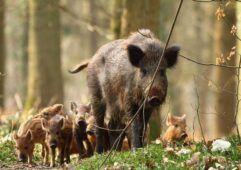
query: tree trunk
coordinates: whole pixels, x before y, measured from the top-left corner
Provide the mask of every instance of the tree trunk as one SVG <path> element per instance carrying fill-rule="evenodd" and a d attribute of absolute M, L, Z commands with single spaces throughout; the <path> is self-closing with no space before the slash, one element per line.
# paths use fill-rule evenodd
<path fill-rule="evenodd" d="M 96 11 L 96 9 L 94 3 L 95 3 L 94 0 L 89 0 L 89 7 L 90 23 L 92 25 L 96 25 L 97 23 L 97 15 L 96 17 L 97 13 L 92 11 Z M 90 49 L 91 55 L 89 56 L 92 56 L 95 52 L 97 49 L 97 33 L 95 31 L 91 31 L 90 34 Z"/>
<path fill-rule="evenodd" d="M 122 18 L 121 23 L 121 36 L 127 37 L 130 33 L 142 28 L 147 28 L 151 30 L 155 35 L 159 36 L 160 26 L 160 21 L 159 17 L 160 11 L 160 0 L 125 0 L 124 5 Z"/>
<path fill-rule="evenodd" d="M 125 0 L 123 10 L 121 22 L 121 37 L 127 37 L 130 33 L 142 28 L 147 28 L 151 30 L 155 35 L 159 37 L 160 33 L 160 0 Z M 155 113 L 151 116 L 150 123 L 150 139 L 152 140 L 157 138 L 160 134 L 160 130 L 161 126 L 160 121 L 160 115 L 159 113 Z"/>
<path fill-rule="evenodd" d="M 37 107 L 43 107 L 53 103 L 63 103 L 63 88 L 61 68 L 60 49 L 60 17 L 59 10 L 57 6 L 60 0 L 29 0 L 29 45 L 28 49 L 29 55 L 28 74 L 29 72 L 28 83 L 27 100 L 25 103 L 25 110 L 29 109 L 33 107 L 33 105 L 37 105 Z"/>
<path fill-rule="evenodd" d="M 4 75 L 1 75 L 5 73 L 5 46 L 4 29 L 4 11 L 5 7 L 4 4 L 4 0 L 0 0 L 0 109 L 4 107 Z"/>
<path fill-rule="evenodd" d="M 21 75 L 22 77 L 21 94 L 23 102 L 25 102 L 27 95 L 26 97 L 27 90 L 27 86 L 28 68 L 28 49 L 28 37 L 29 19 L 29 15 L 28 2 L 26 1 L 24 1 L 24 10 L 23 27 L 23 32 L 21 38 L 21 49 L 23 50 L 21 56 Z"/>
<path fill-rule="evenodd" d="M 111 26 L 111 30 L 114 36 L 113 35 L 113 39 L 118 39 L 120 38 L 121 30 L 121 20 L 123 4 L 123 0 L 114 0 L 112 6 L 112 13 Z"/>
<path fill-rule="evenodd" d="M 219 93 L 217 93 L 216 98 L 215 108 L 217 112 L 217 131 L 216 129 L 218 135 L 225 135 L 229 134 L 234 126 L 233 120 L 234 116 L 236 100 L 235 97 L 236 81 L 235 70 L 220 68 L 216 69 L 216 79 L 215 83 L 217 83 L 220 87 Z M 225 12 L 226 16 L 225 16 L 224 20 L 219 20 L 221 21 L 216 20 L 215 30 L 215 34 L 214 47 L 215 57 L 218 58 L 223 55 L 226 61 L 230 65 L 236 65 L 236 58 L 237 57 L 233 56 L 230 61 L 226 59 L 230 52 L 232 47 L 236 46 L 236 38 L 230 32 L 232 25 L 236 25 L 235 4 L 231 2 L 229 6 L 225 8 Z"/>

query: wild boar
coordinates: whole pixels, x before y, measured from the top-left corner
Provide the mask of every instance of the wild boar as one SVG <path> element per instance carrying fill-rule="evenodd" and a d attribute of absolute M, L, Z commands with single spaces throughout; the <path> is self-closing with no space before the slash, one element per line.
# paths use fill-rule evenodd
<path fill-rule="evenodd" d="M 102 127 L 104 126 L 104 119 L 108 112 L 110 119 L 108 125 L 108 129 L 122 129 L 138 110 L 147 95 L 146 103 L 130 126 L 130 133 L 131 147 L 134 150 L 143 146 L 143 133 L 145 125 L 147 124 L 151 115 L 165 100 L 167 92 L 168 83 L 166 73 L 166 68 L 171 68 L 176 64 L 180 48 L 177 46 L 171 46 L 167 48 L 164 54 L 157 74 L 151 88 L 150 89 L 150 84 L 159 61 L 162 55 L 163 49 L 161 42 L 157 39 L 151 31 L 147 29 L 142 29 L 130 35 L 127 39 L 114 40 L 116 41 L 108 43 L 100 48 L 89 62 L 78 66 L 69 72 L 76 73 L 87 67 L 87 83 L 90 95 L 90 100 L 92 108 L 93 114 L 95 118 L 97 126 Z M 104 138 L 104 130 L 100 128 L 96 128 L 96 135 L 97 139 L 96 144 L 96 150 L 99 154 L 103 152 Z M 110 145 L 120 151 L 122 142 L 121 140 L 119 145 L 113 146 L 121 132 L 113 131 L 109 131 Z M 124 135 L 120 137 L 122 141 L 124 139 Z"/>
<path fill-rule="evenodd" d="M 70 161 L 70 146 L 72 138 L 72 122 L 62 116 L 57 114 L 58 115 L 53 116 L 48 122 L 47 120 L 42 118 L 41 121 L 42 127 L 46 132 L 46 141 L 49 148 L 51 152 L 51 162 L 50 166 L 53 167 L 55 166 L 56 148 L 58 149 L 60 156 L 60 165 L 63 165 L 64 163 L 64 158 L 66 158 L 66 163 L 69 163 Z"/>
<path fill-rule="evenodd" d="M 162 138 L 164 145 L 165 145 L 171 142 L 176 140 L 179 141 L 183 140 L 188 136 L 186 132 L 186 117 L 185 113 L 184 115 L 180 117 L 174 116 L 170 114 L 169 113 L 166 121 L 167 129 Z"/>
<path fill-rule="evenodd" d="M 79 153 L 79 158 L 90 157 L 92 154 L 93 156 L 93 149 L 91 144 L 87 136 L 88 136 L 86 131 L 87 127 L 87 123 L 85 119 L 85 114 L 89 112 L 90 112 L 90 106 L 84 105 L 76 106 L 78 105 L 74 102 L 71 102 L 71 110 L 72 114 L 74 114 L 73 133 L 73 138 L 71 146 L 71 153 Z M 75 147 L 76 146 L 78 147 Z"/>
<path fill-rule="evenodd" d="M 42 146 L 42 156 L 44 160 L 44 164 L 47 164 L 48 162 L 48 157 L 49 151 L 47 145 L 45 141 L 45 137 L 46 133 L 45 132 L 42 128 L 41 123 L 41 119 L 37 118 L 35 119 L 27 120 L 26 122 L 22 123 L 18 131 L 18 133 L 14 132 L 13 134 L 13 138 L 16 144 L 16 146 L 18 157 L 20 161 L 24 162 L 28 161 L 28 163 L 32 163 L 32 158 L 35 144 L 39 142 Z"/>

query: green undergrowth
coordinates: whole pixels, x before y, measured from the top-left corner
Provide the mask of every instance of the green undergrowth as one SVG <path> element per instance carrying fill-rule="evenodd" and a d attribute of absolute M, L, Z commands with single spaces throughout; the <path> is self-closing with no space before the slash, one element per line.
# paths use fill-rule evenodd
<path fill-rule="evenodd" d="M 241 168 L 241 149 L 237 137 L 229 137 L 228 140 L 231 144 L 231 146 L 228 151 L 222 152 L 212 152 L 202 143 L 196 143 L 185 146 L 178 145 L 170 149 L 174 151 L 169 151 L 160 144 L 153 144 L 149 145 L 142 149 L 140 149 L 135 152 L 117 152 L 113 153 L 103 166 L 100 168 L 103 169 L 127 170 L 130 169 L 145 170 L 150 169 L 168 169 L 173 170 L 178 169 L 207 169 L 211 167 L 219 169 L 223 168 L 235 170 Z M 106 158 L 107 154 L 97 155 L 97 154 L 92 157 L 84 160 L 78 164 L 76 169 L 86 170 L 91 169 L 98 169 L 105 158 Z M 185 148 L 190 150 L 191 152 L 187 154 L 177 154 L 180 150 Z M 198 155 L 198 160 L 194 160 L 193 164 L 191 164 L 193 158 L 195 154 Z"/>
<path fill-rule="evenodd" d="M 241 168 L 241 146 L 239 142 L 237 137 L 230 137 L 226 139 L 231 143 L 231 147 L 227 151 L 223 152 L 212 152 L 202 143 L 195 143 L 184 146 L 178 144 L 167 149 L 162 146 L 162 144 L 152 144 L 145 147 L 146 148 L 139 149 L 135 152 L 128 151 L 122 152 L 113 152 L 101 169 L 122 170 L 135 169 L 139 170 L 152 169 L 168 169 L 172 170 L 179 169 L 207 169 L 211 167 L 218 169 L 228 169 L 233 170 Z M 14 142 L 9 138 L 0 140 L 0 168 L 10 168 L 19 164 L 14 146 Z M 71 167 L 71 169 L 87 170 L 91 169 L 98 169 L 101 164 L 107 156 L 107 153 L 100 155 L 96 154 L 90 158 L 79 161 L 76 157 L 71 159 L 71 164 L 66 167 Z M 41 147 L 37 145 L 35 152 L 33 161 L 37 164 L 41 164 Z M 190 150 L 190 153 L 184 154 L 178 154 L 179 151 L 184 148 Z M 195 154 L 198 155 L 198 160 L 195 160 L 194 164 L 190 164 Z"/>

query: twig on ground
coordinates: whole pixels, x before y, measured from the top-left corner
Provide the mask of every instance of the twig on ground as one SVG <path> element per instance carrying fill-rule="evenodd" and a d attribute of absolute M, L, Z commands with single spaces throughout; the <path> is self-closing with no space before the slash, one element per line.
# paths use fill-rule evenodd
<path fill-rule="evenodd" d="M 201 122 L 200 117 L 199 111 L 200 107 L 199 95 L 196 82 L 195 78 L 194 76 L 195 90 L 197 98 L 197 104 L 196 109 L 197 117 L 201 132 L 202 137 L 205 144 L 206 146 L 206 142 L 203 129 Z"/>

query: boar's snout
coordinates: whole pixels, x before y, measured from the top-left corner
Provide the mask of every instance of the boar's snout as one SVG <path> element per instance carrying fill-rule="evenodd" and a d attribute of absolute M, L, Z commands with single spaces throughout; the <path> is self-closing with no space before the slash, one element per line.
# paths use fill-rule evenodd
<path fill-rule="evenodd" d="M 180 139 L 183 140 L 188 137 L 187 133 L 185 132 L 181 134 Z"/>
<path fill-rule="evenodd" d="M 78 122 L 78 126 L 81 127 L 79 128 L 85 130 L 87 126 L 86 122 L 83 120 L 79 120 Z"/>
<path fill-rule="evenodd" d="M 22 162 L 26 162 L 27 160 L 27 156 L 24 154 L 20 153 L 19 156 L 19 161 Z"/>
<path fill-rule="evenodd" d="M 152 106 L 158 106 L 162 103 L 162 99 L 157 96 L 151 96 L 153 97 L 148 97 L 148 103 Z"/>
<path fill-rule="evenodd" d="M 55 148 L 57 147 L 57 141 L 53 141 L 51 142 L 50 143 L 50 148 L 54 149 Z"/>

